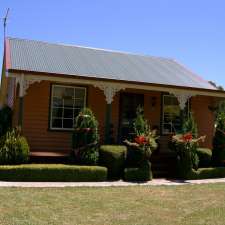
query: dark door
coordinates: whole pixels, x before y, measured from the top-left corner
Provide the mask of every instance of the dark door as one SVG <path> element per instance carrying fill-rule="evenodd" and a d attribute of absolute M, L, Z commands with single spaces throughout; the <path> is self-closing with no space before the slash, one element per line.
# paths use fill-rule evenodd
<path fill-rule="evenodd" d="M 143 94 L 125 93 L 121 93 L 120 98 L 120 117 L 119 136 L 118 140 L 121 142 L 125 140 L 125 139 L 129 139 L 133 137 L 134 135 L 133 124 L 134 120 L 136 117 L 136 110 L 138 106 L 144 106 L 144 96 Z"/>

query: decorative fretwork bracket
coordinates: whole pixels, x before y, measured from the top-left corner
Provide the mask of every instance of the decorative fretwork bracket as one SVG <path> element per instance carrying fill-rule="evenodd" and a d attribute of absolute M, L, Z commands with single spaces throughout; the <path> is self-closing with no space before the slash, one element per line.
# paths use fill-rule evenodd
<path fill-rule="evenodd" d="M 24 97 L 26 95 L 27 91 L 30 86 L 31 85 L 36 82 L 40 83 L 43 80 L 36 78 L 29 79 L 25 78 L 24 74 L 20 75 L 22 76 L 16 77 L 16 86 L 18 83 L 20 87 L 19 92 L 19 97 Z"/>
<path fill-rule="evenodd" d="M 121 90 L 125 89 L 125 87 L 119 84 L 115 84 L 99 82 L 95 84 L 94 85 L 94 86 L 99 88 L 99 89 L 103 90 L 106 100 L 107 104 L 111 104 L 113 101 L 113 99 L 116 93 L 117 92 Z"/>
<path fill-rule="evenodd" d="M 175 96 L 176 97 L 179 103 L 181 110 L 185 110 L 184 109 L 188 100 L 193 96 L 195 96 L 195 94 L 186 92 L 178 91 L 169 92 Z"/>

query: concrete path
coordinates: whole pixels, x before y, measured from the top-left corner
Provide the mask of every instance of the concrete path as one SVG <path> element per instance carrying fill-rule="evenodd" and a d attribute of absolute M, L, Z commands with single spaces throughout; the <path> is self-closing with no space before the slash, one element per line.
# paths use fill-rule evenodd
<path fill-rule="evenodd" d="M 216 179 L 196 180 L 184 180 L 186 181 L 178 180 L 157 179 L 153 179 L 152 181 L 142 183 L 132 182 L 125 182 L 121 180 L 120 181 L 106 182 L 10 182 L 0 181 L 0 187 L 115 187 L 136 186 L 155 186 L 164 185 L 169 186 L 197 184 L 219 183 L 224 183 L 225 185 L 225 178 L 219 178 L 221 179 Z"/>

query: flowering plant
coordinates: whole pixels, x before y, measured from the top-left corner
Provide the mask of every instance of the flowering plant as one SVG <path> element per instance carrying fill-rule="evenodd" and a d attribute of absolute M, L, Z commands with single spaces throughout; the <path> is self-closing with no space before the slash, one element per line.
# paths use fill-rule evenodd
<path fill-rule="evenodd" d="M 189 133 L 174 135 L 172 139 L 171 149 L 175 151 L 177 155 L 178 161 L 180 163 L 180 167 L 179 172 L 184 179 L 186 175 L 192 168 L 193 168 L 197 170 L 199 161 L 197 154 L 197 148 L 200 142 L 204 142 L 206 136 L 202 136 L 198 138 L 194 138 L 192 132 L 187 132 Z"/>
<path fill-rule="evenodd" d="M 194 138 L 192 134 L 193 133 L 187 132 L 189 133 L 182 134 L 178 134 L 173 136 L 172 138 L 172 142 L 174 142 L 186 144 L 195 144 L 200 142 L 204 142 L 206 137 L 207 136 L 202 136 L 198 138 Z"/>
<path fill-rule="evenodd" d="M 139 145 L 143 145 L 148 143 L 148 142 L 145 136 L 141 135 L 139 137 L 138 135 L 135 139 L 135 142 L 139 144 Z"/>
<path fill-rule="evenodd" d="M 140 161 L 144 160 L 149 159 L 152 153 L 157 147 L 158 146 L 156 141 L 158 137 L 157 138 L 156 132 L 155 130 L 151 131 L 149 127 L 148 131 L 145 133 L 138 135 L 131 141 L 125 140 L 124 143 L 131 147 L 132 151 L 138 151 L 141 156 L 140 155 L 141 160 Z"/>

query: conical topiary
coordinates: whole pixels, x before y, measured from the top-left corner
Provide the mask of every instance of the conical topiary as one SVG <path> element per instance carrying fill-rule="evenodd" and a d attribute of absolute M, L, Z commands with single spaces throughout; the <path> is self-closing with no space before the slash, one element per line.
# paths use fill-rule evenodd
<path fill-rule="evenodd" d="M 216 129 L 213 141 L 213 145 L 212 160 L 214 165 L 219 166 L 224 165 L 225 163 L 225 112 L 221 112 L 217 117 L 216 125 Z"/>
<path fill-rule="evenodd" d="M 192 133 L 192 136 L 195 138 L 197 138 L 198 134 L 198 130 L 197 125 L 194 119 L 193 114 L 194 113 L 190 112 L 188 117 L 183 123 L 182 127 L 182 131 L 184 134 L 187 133 Z"/>
<path fill-rule="evenodd" d="M 79 114 L 76 118 L 75 122 L 73 135 L 72 139 L 73 147 L 73 156 L 76 162 L 80 164 L 88 164 L 86 165 L 96 164 L 98 160 L 98 143 L 99 139 L 98 128 L 98 123 L 93 113 L 90 108 L 84 108 Z"/>

